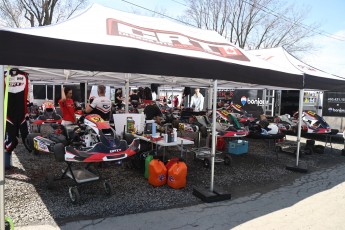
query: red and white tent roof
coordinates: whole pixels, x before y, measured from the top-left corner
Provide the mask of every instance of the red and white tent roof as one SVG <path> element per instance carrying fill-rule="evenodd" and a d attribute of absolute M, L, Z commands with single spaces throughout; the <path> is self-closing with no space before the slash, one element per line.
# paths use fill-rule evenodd
<path fill-rule="evenodd" d="M 303 81 L 299 72 L 286 70 L 268 63 L 231 44 L 224 38 L 215 32 L 195 28 L 175 23 L 165 19 L 148 17 L 122 12 L 95 4 L 83 13 L 67 21 L 54 25 L 36 28 L 20 29 L 4 28 L 0 29 L 0 64 L 34 67 L 77 70 L 96 72 L 109 72 L 132 73 L 163 76 L 209 79 L 215 79 L 258 86 L 272 86 L 290 88 L 302 88 Z M 96 74 L 94 78 L 100 78 L 103 74 Z"/>

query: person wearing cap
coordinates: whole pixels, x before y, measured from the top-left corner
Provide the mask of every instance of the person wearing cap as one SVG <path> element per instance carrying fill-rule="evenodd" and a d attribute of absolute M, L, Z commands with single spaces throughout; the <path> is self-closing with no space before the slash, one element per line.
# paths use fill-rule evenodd
<path fill-rule="evenodd" d="M 65 126 L 68 125 L 72 124 L 76 122 L 75 113 L 75 109 L 74 102 L 72 98 L 72 89 L 68 87 L 61 87 L 61 98 L 58 103 L 59 103 L 62 114 L 62 122 L 61 124 Z"/>

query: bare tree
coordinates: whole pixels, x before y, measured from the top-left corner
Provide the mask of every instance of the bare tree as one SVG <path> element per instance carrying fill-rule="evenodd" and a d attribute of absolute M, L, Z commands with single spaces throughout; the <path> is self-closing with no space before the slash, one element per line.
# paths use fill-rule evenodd
<path fill-rule="evenodd" d="M 23 27 L 27 25 L 27 24 L 32 27 L 39 26 L 49 25 L 61 21 L 63 21 L 71 17 L 77 10 L 81 9 L 86 6 L 88 0 L 21 0 L 0 0 L 0 15 L 3 19 L 3 23 L 7 26 L 16 27 Z"/>
<path fill-rule="evenodd" d="M 285 2 L 280 0 L 185 0 L 188 7 L 183 17 L 179 18 L 189 18 L 188 23 L 192 23 L 198 27 L 217 31 L 220 34 L 229 39 L 229 41 L 236 44 L 242 48 L 255 49 L 283 46 L 288 50 L 292 52 L 297 51 L 303 51 L 312 47 L 311 43 L 306 42 L 308 38 L 316 34 L 317 24 L 306 26 L 303 23 L 306 19 L 308 8 L 304 11 L 295 9 L 294 5 L 289 5 Z"/>
<path fill-rule="evenodd" d="M 21 24 L 23 24 L 22 10 L 18 1 L 5 0 L 1 0 L 0 3 L 0 16 L 1 20 L 0 23 L 5 26 L 10 27 L 20 27 Z"/>

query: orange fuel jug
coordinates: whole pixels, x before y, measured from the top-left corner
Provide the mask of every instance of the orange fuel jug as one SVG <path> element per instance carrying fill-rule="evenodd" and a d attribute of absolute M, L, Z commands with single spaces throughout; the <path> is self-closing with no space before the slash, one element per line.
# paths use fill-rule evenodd
<path fill-rule="evenodd" d="M 150 184 L 157 187 L 157 186 L 161 186 L 165 184 L 166 184 L 167 176 L 167 170 L 163 162 L 160 161 L 156 159 L 154 159 L 150 161 L 149 166 L 149 175 L 148 180 Z"/>
<path fill-rule="evenodd" d="M 183 162 L 175 162 L 170 168 L 168 171 L 168 182 L 167 182 L 169 186 L 175 189 L 178 189 L 186 187 L 187 165 Z"/>

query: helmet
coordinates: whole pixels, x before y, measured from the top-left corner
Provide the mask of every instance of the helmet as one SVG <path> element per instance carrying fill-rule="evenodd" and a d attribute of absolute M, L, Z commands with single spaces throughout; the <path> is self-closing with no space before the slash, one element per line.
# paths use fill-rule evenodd
<path fill-rule="evenodd" d="M 48 101 L 47 101 L 43 103 L 42 106 L 43 114 L 49 118 L 52 118 L 54 113 L 55 113 L 55 107 L 53 103 L 54 102 Z"/>

